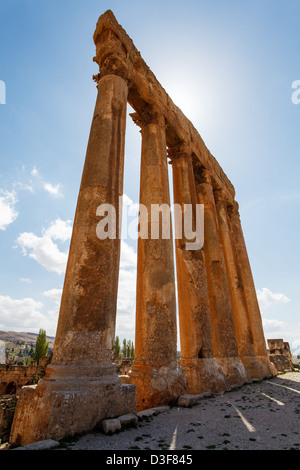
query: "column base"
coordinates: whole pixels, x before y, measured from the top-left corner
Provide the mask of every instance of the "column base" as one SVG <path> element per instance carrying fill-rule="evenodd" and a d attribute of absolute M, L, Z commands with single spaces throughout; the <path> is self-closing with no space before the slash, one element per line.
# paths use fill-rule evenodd
<path fill-rule="evenodd" d="M 208 392 L 219 394 L 229 390 L 231 388 L 218 363 L 215 358 L 199 358 L 189 359 L 181 358 L 180 363 L 181 367 L 187 379 L 188 387 L 188 393 L 194 395 L 201 393 Z"/>
<path fill-rule="evenodd" d="M 91 376 L 89 369 L 86 375 L 78 375 L 83 372 L 83 368 L 74 366 L 47 366 L 52 368 L 51 372 L 57 372 L 56 377 L 51 373 L 43 379 L 39 381 L 37 385 L 23 387 L 17 404 L 10 436 L 10 443 L 19 446 L 23 446 L 40 440 L 51 439 L 59 440 L 79 433 L 88 432 L 98 427 L 103 419 L 111 418 L 130 413 L 136 414 L 136 391 L 133 385 L 122 384 L 117 375 Z M 64 378 L 63 369 L 66 373 Z"/>
<path fill-rule="evenodd" d="M 275 366 L 270 362 L 268 358 L 264 356 L 240 356 L 241 359 L 246 369 L 250 375 L 253 380 L 263 380 L 264 378 L 268 378 L 272 377 L 277 374 L 276 368 L 272 367 Z"/>
<path fill-rule="evenodd" d="M 245 384 L 253 382 L 249 373 L 246 369 L 243 363 L 239 357 L 215 357 L 229 383 L 231 387 L 244 385 Z"/>
<path fill-rule="evenodd" d="M 274 376 L 278 375 L 278 370 L 276 366 L 270 359 L 268 356 L 258 356 L 259 361 L 262 363 L 262 366 L 265 374 L 263 378 L 270 378 Z"/>
<path fill-rule="evenodd" d="M 165 366 L 155 367 L 145 361 L 133 361 L 132 369 L 128 374 L 129 377 L 126 381 L 132 384 L 136 385 L 137 412 L 162 405 L 176 403 L 179 396 L 187 392 L 187 383 L 185 375 L 175 362 Z"/>

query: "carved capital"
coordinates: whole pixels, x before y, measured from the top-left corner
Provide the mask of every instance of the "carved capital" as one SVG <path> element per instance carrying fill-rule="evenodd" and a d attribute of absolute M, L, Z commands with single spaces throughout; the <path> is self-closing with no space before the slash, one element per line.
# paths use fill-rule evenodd
<path fill-rule="evenodd" d="M 119 56 L 115 54 L 105 58 L 100 67 L 100 79 L 102 76 L 109 75 L 117 75 L 125 80 L 128 85 L 129 81 L 128 77 L 129 75 L 129 70 L 126 61 L 122 60 Z"/>
<path fill-rule="evenodd" d="M 130 115 L 135 124 L 141 128 L 142 129 L 147 126 L 151 124 L 156 124 L 164 128 L 166 127 L 165 119 L 164 117 L 160 112 L 149 105 L 142 110 L 138 112 L 132 113 Z"/>
<path fill-rule="evenodd" d="M 184 143 L 180 143 L 180 144 L 173 146 L 168 147 L 167 151 L 168 157 L 169 157 L 171 161 L 170 163 L 172 163 L 176 160 L 183 159 L 191 160 L 191 155 L 192 153 L 190 148 L 188 144 Z"/>
<path fill-rule="evenodd" d="M 221 189 L 216 189 L 214 190 L 214 194 L 215 202 L 217 203 L 221 203 L 227 206 L 227 202 L 226 200 L 224 191 Z"/>
<path fill-rule="evenodd" d="M 96 75 L 93 77 L 95 81 L 99 81 L 100 78 L 106 75 L 117 75 L 124 79 L 128 83 L 130 72 L 130 62 L 128 57 L 128 53 L 126 48 L 116 33 L 110 29 L 105 29 L 97 36 L 96 45 L 96 55 L 93 59 L 99 66 L 100 74 Z"/>
<path fill-rule="evenodd" d="M 239 207 L 239 203 L 238 205 L 237 201 L 233 201 L 233 204 L 230 204 L 228 207 L 228 214 L 231 220 L 232 219 L 237 218 L 239 220 L 240 220 Z"/>
<path fill-rule="evenodd" d="M 210 184 L 208 185 L 212 186 L 212 181 L 210 173 L 206 168 L 202 167 L 201 168 L 197 168 L 197 171 L 195 171 L 195 177 L 196 185 L 203 184 Z"/>

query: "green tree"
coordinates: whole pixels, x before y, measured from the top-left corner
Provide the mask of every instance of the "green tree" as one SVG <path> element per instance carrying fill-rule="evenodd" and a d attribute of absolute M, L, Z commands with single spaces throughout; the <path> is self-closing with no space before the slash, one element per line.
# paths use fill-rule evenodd
<path fill-rule="evenodd" d="M 131 340 L 128 340 L 126 346 L 126 357 L 130 358 L 131 356 Z"/>
<path fill-rule="evenodd" d="M 126 357 L 127 351 L 127 342 L 125 338 L 124 337 L 123 342 L 122 353 L 123 357 Z"/>
<path fill-rule="evenodd" d="M 47 342 L 46 335 L 46 331 L 42 329 L 40 329 L 37 337 L 35 349 L 33 356 L 33 360 L 37 361 L 38 364 L 41 358 L 47 354 L 48 350 L 49 343 Z"/>
<path fill-rule="evenodd" d="M 133 361 L 135 358 L 135 353 L 134 344 L 132 341 L 131 345 L 130 356 Z"/>
<path fill-rule="evenodd" d="M 115 358 L 119 358 L 120 356 L 121 348 L 120 350 L 120 345 L 119 336 L 116 336 L 114 344 L 114 351 L 113 349 L 114 356 Z"/>
<path fill-rule="evenodd" d="M 25 361 L 25 365 L 28 366 L 29 366 L 31 361 L 31 357 L 29 356 L 28 355 Z"/>

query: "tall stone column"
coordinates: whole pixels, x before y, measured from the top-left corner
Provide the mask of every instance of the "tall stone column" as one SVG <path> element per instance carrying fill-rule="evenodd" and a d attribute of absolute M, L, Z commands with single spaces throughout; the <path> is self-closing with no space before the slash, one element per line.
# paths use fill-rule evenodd
<path fill-rule="evenodd" d="M 221 242 L 211 179 L 207 170 L 203 170 L 196 187 L 199 203 L 204 204 L 204 250 L 206 261 L 208 284 L 208 289 L 210 300 L 210 308 L 212 320 L 212 333 L 214 354 L 224 373 L 231 385 L 241 385 L 245 383 L 249 383 L 251 379 L 242 362 L 238 355 L 238 348 L 233 313 L 223 250 Z"/>
<path fill-rule="evenodd" d="M 77 205 L 55 341 L 52 362 L 47 367 L 45 377 L 40 381 L 35 389 L 29 388 L 23 389 L 18 404 L 12 429 L 11 442 L 23 445 L 46 438 L 61 439 L 66 436 L 90 430 L 97 426 L 103 419 L 136 411 L 135 387 L 131 385 L 123 385 L 116 373 L 115 366 L 112 362 L 112 351 L 115 331 L 120 245 L 118 229 L 119 211 L 119 197 L 123 191 L 123 177 L 127 92 L 127 84 L 123 79 L 115 75 L 106 75 L 98 82 L 98 94 L 90 134 Z M 114 238 L 101 239 L 98 225 L 101 217 L 107 213 L 98 209 L 103 204 L 110 204 L 105 209 L 111 212 L 110 224 L 117 222 Z"/>
<path fill-rule="evenodd" d="M 168 153 L 172 163 L 174 199 L 174 204 L 180 207 L 179 211 L 175 210 L 175 224 L 181 232 L 182 237 L 175 238 L 178 297 L 181 353 L 180 363 L 188 382 L 188 390 L 191 395 L 209 391 L 215 393 L 223 392 L 229 388 L 227 381 L 219 365 L 213 355 L 212 337 L 208 288 L 207 284 L 205 255 L 201 247 L 195 250 L 188 249 L 190 243 L 196 240 L 187 240 L 184 231 L 184 223 L 185 210 L 188 206 L 192 208 L 192 225 L 195 232 L 196 226 L 196 220 L 197 202 L 191 153 L 187 145 L 184 144 L 176 148 L 169 148 Z"/>
<path fill-rule="evenodd" d="M 169 188 L 164 117 L 150 109 L 147 115 L 132 115 L 135 122 L 141 127 L 142 141 L 140 189 L 140 237 L 138 241 L 137 281 L 136 304 L 136 324 L 135 357 L 130 375 L 130 383 L 135 383 L 137 390 L 137 409 L 140 410 L 173 402 L 186 391 L 186 380 L 177 363 L 177 338 L 175 286 Z M 155 206 L 162 205 L 162 210 L 161 220 L 154 215 Z M 170 231 L 163 232 L 169 227 Z"/>
<path fill-rule="evenodd" d="M 236 246 L 235 246 L 228 218 L 227 206 L 227 202 L 222 190 L 216 190 L 214 193 L 221 241 L 222 243 L 232 304 L 233 313 L 236 332 L 239 355 L 244 365 L 253 379 L 260 379 L 264 378 L 262 365 L 256 355 L 245 295 L 242 279 L 242 275 L 237 260 Z"/>
<path fill-rule="evenodd" d="M 238 207 L 238 203 L 234 200 L 234 204 L 229 209 L 229 217 L 231 228 L 233 235 L 234 244 L 236 248 L 237 261 L 239 269 L 248 312 L 249 322 L 250 324 L 255 352 L 260 363 L 260 372 L 261 378 L 273 376 L 277 374 L 277 372 L 269 360 L 266 347 L 266 343 L 264 335 L 261 316 L 255 287 L 248 255 L 241 224 Z"/>

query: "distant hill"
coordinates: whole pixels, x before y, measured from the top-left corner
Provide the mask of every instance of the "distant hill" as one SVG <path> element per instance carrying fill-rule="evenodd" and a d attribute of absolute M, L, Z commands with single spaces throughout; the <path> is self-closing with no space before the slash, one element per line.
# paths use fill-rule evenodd
<path fill-rule="evenodd" d="M 24 343 L 31 344 L 32 344 L 34 347 L 36 343 L 36 339 L 38 335 L 37 333 L 26 332 L 4 331 L 0 331 L 0 340 L 5 341 L 9 341 L 13 343 L 20 341 Z M 49 343 L 49 348 L 53 348 L 54 341 L 55 337 L 49 336 L 47 336 L 47 340 Z"/>

